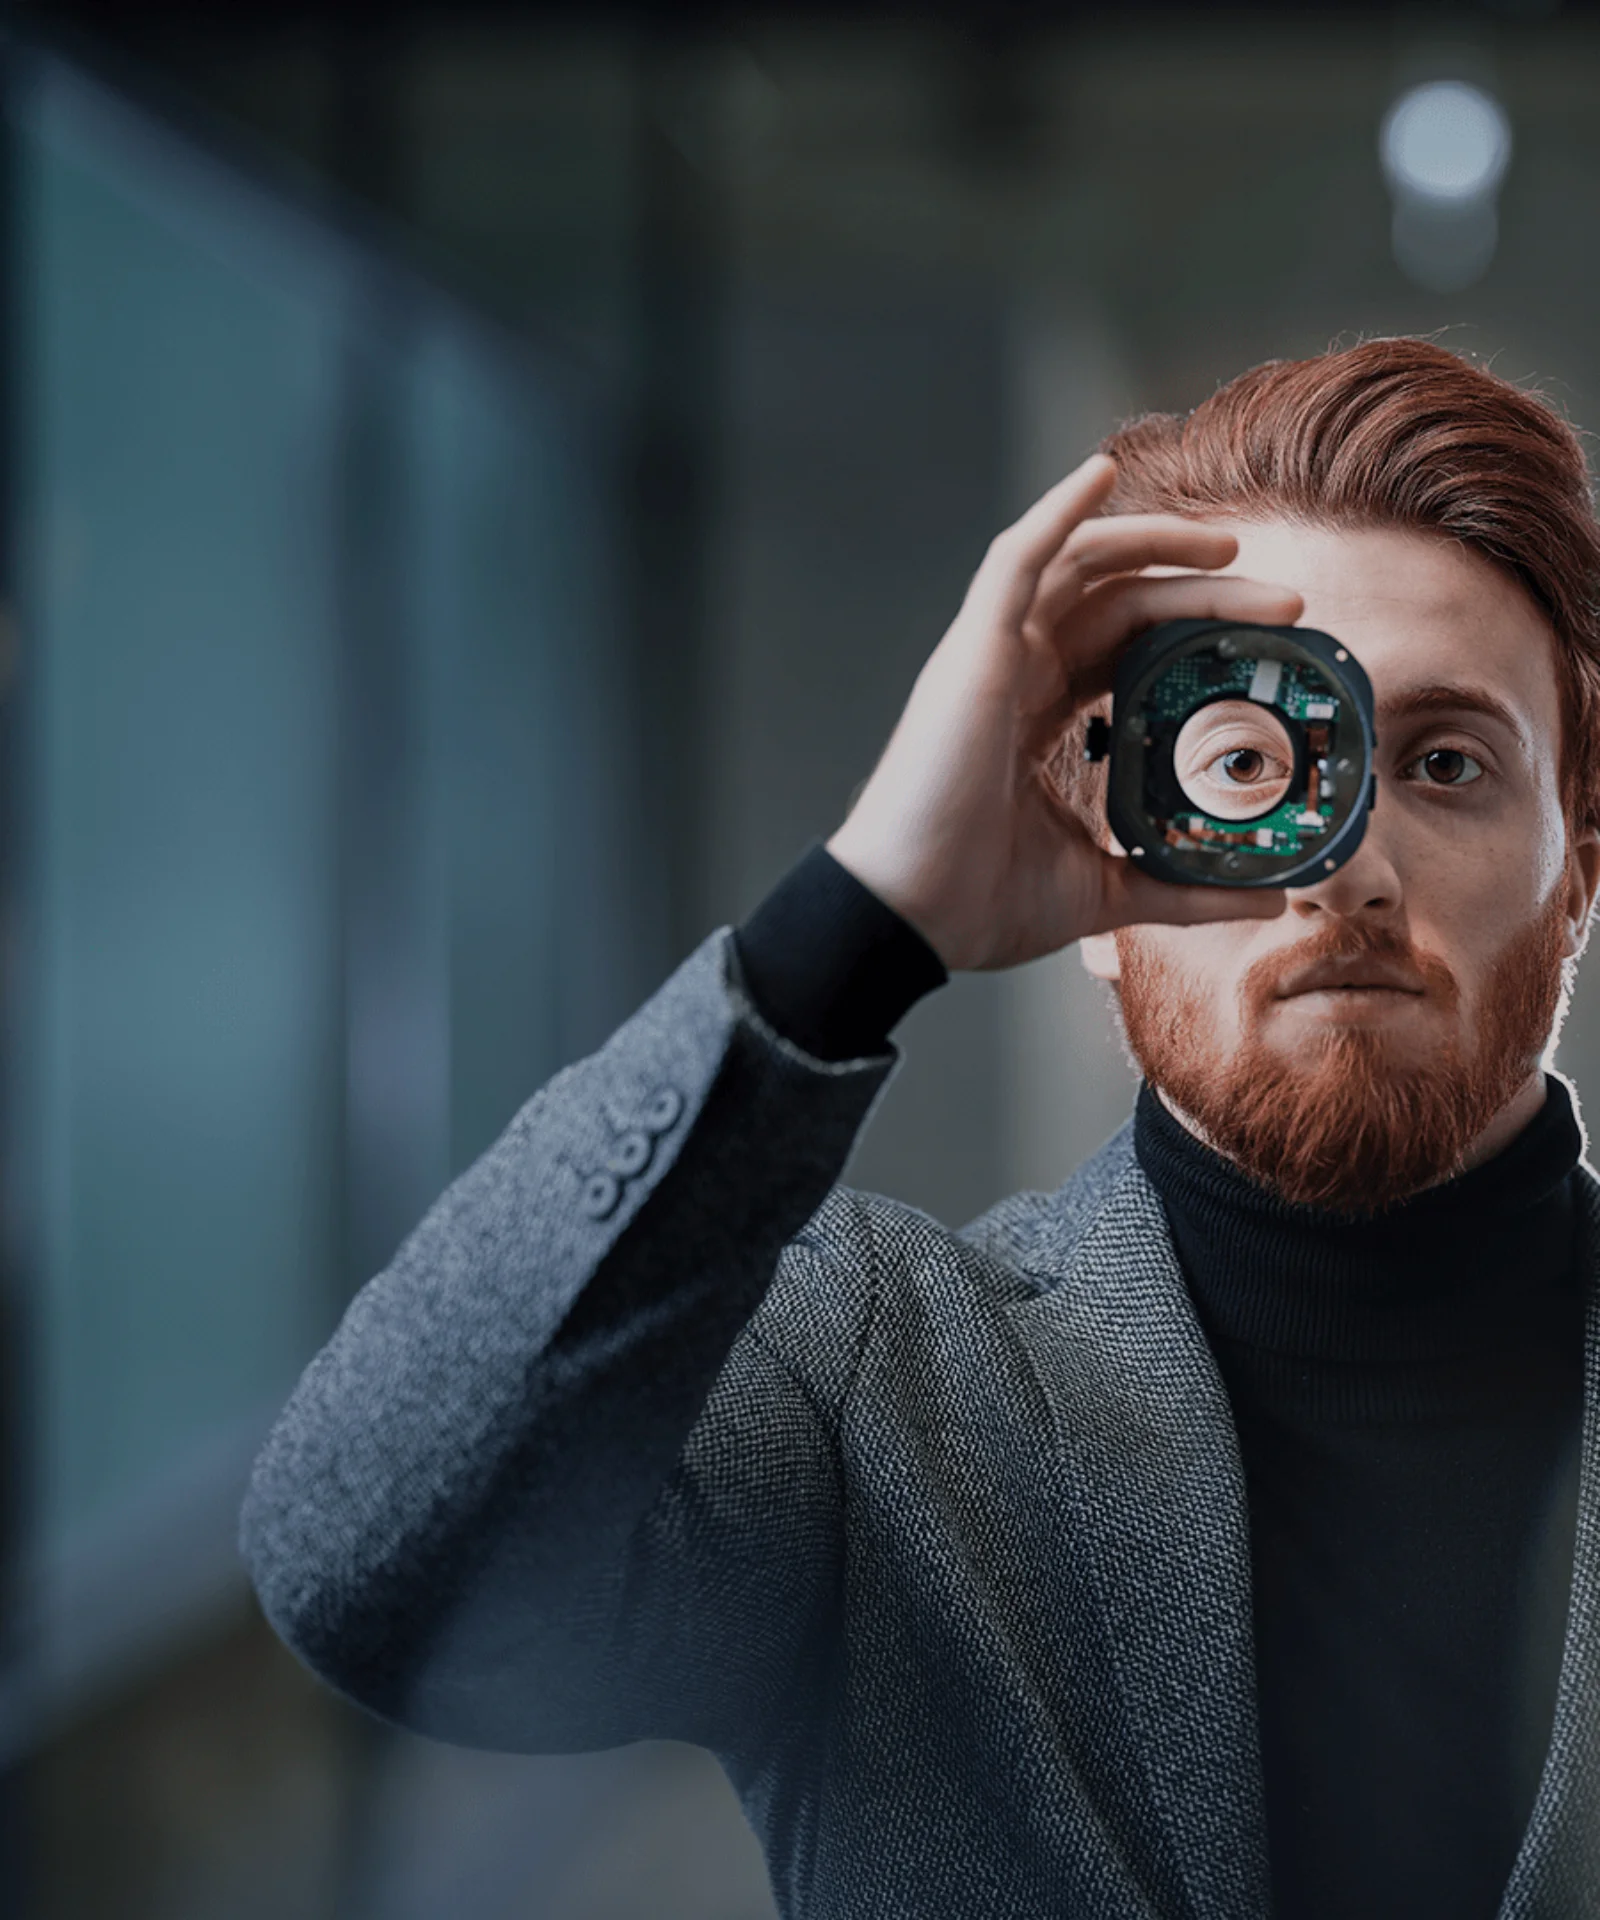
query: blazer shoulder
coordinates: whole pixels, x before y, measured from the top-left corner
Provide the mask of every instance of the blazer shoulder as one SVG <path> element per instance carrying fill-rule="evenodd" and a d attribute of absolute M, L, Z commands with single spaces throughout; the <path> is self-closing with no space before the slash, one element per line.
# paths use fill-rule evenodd
<path fill-rule="evenodd" d="M 1012 1298 L 1037 1291 L 1061 1272 L 1111 1196 L 1137 1171 L 1131 1120 L 1052 1193 L 1024 1192 L 1010 1196 L 958 1231 L 908 1203 L 837 1185 L 783 1252 L 774 1280 L 749 1329 L 806 1387 L 828 1417 L 837 1413 L 860 1364 L 885 1300 L 892 1314 L 912 1296 L 925 1302 Z"/>
<path fill-rule="evenodd" d="M 1578 1162 L 1575 1169 L 1577 1199 L 1582 1213 L 1586 1243 L 1592 1264 L 1600 1267 L 1600 1172 L 1590 1161 L 1586 1153 Z"/>
<path fill-rule="evenodd" d="M 1102 1147 L 1052 1192 L 1020 1192 L 1000 1202 L 962 1229 L 959 1238 L 980 1253 L 1018 1269 L 1058 1269 L 1069 1260 L 1111 1195 L 1137 1167 L 1133 1144 L 1133 1123 L 1131 1117 Z"/>
<path fill-rule="evenodd" d="M 771 1283 L 747 1330 L 801 1385 L 830 1426 L 850 1386 L 875 1318 L 884 1263 L 897 1260 L 907 1220 L 936 1225 L 913 1209 L 875 1195 L 836 1184 L 801 1230 L 784 1246 Z"/>
<path fill-rule="evenodd" d="M 771 1285 L 748 1330 L 805 1385 L 820 1410 L 831 1419 L 844 1401 L 886 1300 L 892 1315 L 912 1296 L 930 1298 L 970 1292 L 977 1264 L 972 1243 L 935 1217 L 906 1202 L 840 1185 L 833 1188 L 800 1232 L 786 1244 Z"/>

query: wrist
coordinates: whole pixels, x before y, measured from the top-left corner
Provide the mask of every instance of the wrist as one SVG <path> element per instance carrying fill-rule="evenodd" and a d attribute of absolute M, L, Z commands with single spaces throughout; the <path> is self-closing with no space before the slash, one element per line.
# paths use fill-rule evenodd
<path fill-rule="evenodd" d="M 948 971 L 922 936 L 819 844 L 815 843 L 733 933 L 749 997 L 777 1030 L 820 1059 L 841 1060 L 884 1052 L 894 1026 L 916 1001 L 945 983 Z"/>
<path fill-rule="evenodd" d="M 917 898 L 906 874 L 897 870 L 896 863 L 871 846 L 864 836 L 850 831 L 849 821 L 824 843 L 827 852 L 840 866 L 910 927 L 927 943 L 948 971 L 951 961 L 939 935 L 936 919 Z"/>

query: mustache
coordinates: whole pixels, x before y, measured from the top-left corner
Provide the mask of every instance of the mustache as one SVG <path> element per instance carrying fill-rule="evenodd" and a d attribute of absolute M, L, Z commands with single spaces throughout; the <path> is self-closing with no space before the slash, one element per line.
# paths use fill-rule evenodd
<path fill-rule="evenodd" d="M 1264 955 L 1246 970 L 1237 988 L 1241 1006 L 1246 1016 L 1258 1016 L 1274 1001 L 1282 997 L 1293 978 L 1317 964 L 1332 962 L 1371 962 L 1405 971 L 1421 980 L 1427 995 L 1453 1007 L 1460 995 L 1454 973 L 1442 959 L 1417 947 L 1395 929 L 1354 922 L 1329 924 L 1323 931 L 1283 950 Z"/>

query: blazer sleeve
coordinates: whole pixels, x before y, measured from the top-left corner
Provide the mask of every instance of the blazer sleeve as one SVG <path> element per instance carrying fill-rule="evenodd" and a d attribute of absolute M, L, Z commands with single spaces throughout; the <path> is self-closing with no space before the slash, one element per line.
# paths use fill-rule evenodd
<path fill-rule="evenodd" d="M 241 1519 L 241 1548 L 269 1621 L 298 1656 L 329 1683 L 383 1718 L 456 1743 L 526 1751 L 578 1750 L 646 1737 L 679 1737 L 726 1750 L 760 1734 L 826 1638 L 840 1560 L 842 1515 L 826 1378 L 845 1369 L 871 1307 L 870 1259 L 803 1228 L 825 1199 L 897 1055 L 828 1064 L 798 1050 L 764 1022 L 739 985 L 737 952 L 726 928 L 706 941 L 598 1053 L 557 1074 L 431 1208 L 386 1269 L 364 1287 L 298 1386 L 257 1461 Z M 750 1321 L 780 1269 L 822 1365 L 804 1377 Z"/>

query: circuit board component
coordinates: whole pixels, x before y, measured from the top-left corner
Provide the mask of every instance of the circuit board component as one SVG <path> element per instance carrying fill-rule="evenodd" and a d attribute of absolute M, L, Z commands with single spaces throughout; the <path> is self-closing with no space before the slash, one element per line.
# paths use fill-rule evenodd
<path fill-rule="evenodd" d="M 1320 670 L 1303 662 L 1196 654 L 1180 660 L 1154 682 L 1145 703 L 1150 745 L 1170 729 L 1173 740 L 1191 715 L 1214 701 L 1245 699 L 1271 708 L 1299 724 L 1297 731 L 1304 744 L 1285 798 L 1269 812 L 1243 823 L 1191 808 L 1173 810 L 1161 831 L 1166 845 L 1186 850 L 1204 847 L 1237 849 L 1249 856 L 1296 856 L 1332 831 L 1336 810 L 1329 778 L 1328 755 L 1341 702 Z"/>
<path fill-rule="evenodd" d="M 1118 664 L 1110 722 L 1094 721 L 1084 739 L 1088 758 L 1111 757 L 1106 802 L 1109 825 L 1130 859 L 1146 871 L 1172 881 L 1237 886 L 1304 885 L 1335 870 L 1359 844 L 1374 791 L 1371 686 L 1362 668 L 1336 639 L 1315 629 L 1210 620 L 1163 622 L 1135 640 Z"/>

